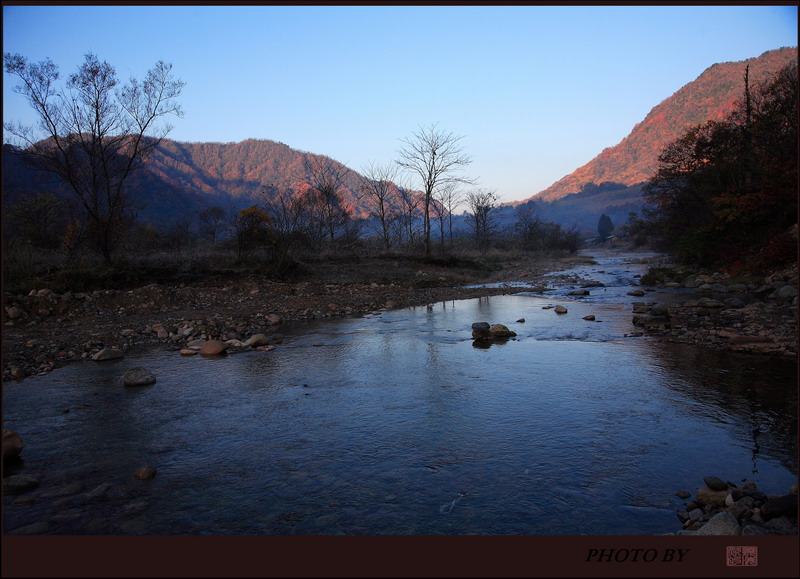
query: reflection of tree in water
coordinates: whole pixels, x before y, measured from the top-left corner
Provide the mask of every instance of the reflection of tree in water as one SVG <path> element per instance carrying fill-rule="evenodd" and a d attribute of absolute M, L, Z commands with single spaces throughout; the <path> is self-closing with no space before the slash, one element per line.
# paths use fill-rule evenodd
<path fill-rule="evenodd" d="M 677 380 L 668 381 L 672 389 L 691 400 L 702 403 L 698 411 L 724 422 L 730 422 L 731 417 L 738 419 L 734 424 L 737 438 L 752 449 L 753 473 L 757 473 L 757 460 L 762 453 L 779 459 L 782 465 L 793 472 L 797 472 L 797 369 L 794 362 L 767 356 L 750 355 L 710 350 L 687 345 L 661 344 L 659 348 L 660 361 Z"/>

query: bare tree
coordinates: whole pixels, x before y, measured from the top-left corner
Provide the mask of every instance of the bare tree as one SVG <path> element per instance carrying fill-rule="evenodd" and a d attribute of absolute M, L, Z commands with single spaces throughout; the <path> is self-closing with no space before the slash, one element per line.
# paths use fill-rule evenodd
<path fill-rule="evenodd" d="M 13 91 L 26 97 L 39 119 L 35 128 L 7 122 L 4 127 L 34 159 L 38 167 L 55 174 L 70 186 L 85 214 L 87 223 L 97 248 L 109 264 L 131 216 L 135 213 L 136 205 L 124 187 L 129 176 L 142 165 L 172 128 L 167 124 L 159 126 L 158 120 L 167 115 L 182 116 L 181 107 L 173 101 L 180 95 L 184 82 L 172 78 L 172 65 L 159 61 L 147 74 L 143 83 L 133 78 L 121 87 L 115 69 L 89 52 L 76 73 L 69 76 L 65 88 L 55 86 L 59 76 L 58 67 L 49 59 L 31 64 L 21 55 L 5 53 L 4 58 L 5 71 L 23 81 Z"/>
<path fill-rule="evenodd" d="M 495 223 L 493 211 L 497 206 L 500 197 L 493 191 L 484 189 L 478 189 L 472 191 L 467 194 L 467 202 L 471 216 L 471 223 L 477 244 L 484 250 L 488 248 L 491 237 L 495 227 Z"/>
<path fill-rule="evenodd" d="M 442 187 L 438 193 L 436 199 L 441 209 L 440 214 L 442 218 L 440 221 L 440 231 L 442 238 L 442 246 L 444 243 L 444 225 L 443 218 L 447 217 L 448 233 L 451 249 L 453 245 L 453 219 L 456 209 L 463 201 L 463 194 L 458 188 L 459 183 L 451 182 Z"/>
<path fill-rule="evenodd" d="M 426 127 L 421 127 L 412 137 L 400 140 L 405 144 L 399 153 L 401 158 L 397 162 L 400 166 L 420 179 L 424 195 L 423 206 L 425 254 L 429 256 L 431 252 L 430 236 L 431 232 L 430 214 L 435 192 L 440 188 L 450 183 L 464 183 L 471 184 L 470 180 L 458 176 L 457 172 L 472 162 L 470 157 L 463 153 L 459 143 L 462 138 L 439 129 L 437 123 Z"/>
<path fill-rule="evenodd" d="M 217 236 L 221 233 L 225 225 L 224 220 L 225 212 L 223 208 L 219 206 L 211 206 L 199 212 L 198 216 L 201 222 L 201 233 L 210 237 L 213 246 L 216 242 Z"/>
<path fill-rule="evenodd" d="M 397 206 L 395 210 L 395 217 L 394 221 L 398 224 L 399 231 L 400 243 L 405 238 L 410 246 L 414 245 L 417 232 L 416 225 L 419 211 L 420 199 L 416 192 L 406 186 L 400 185 L 397 191 Z"/>
<path fill-rule="evenodd" d="M 316 192 L 316 202 L 320 204 L 325 227 L 332 244 L 335 240 L 336 231 L 345 224 L 350 217 L 349 213 L 343 206 L 340 192 L 343 187 L 348 170 L 345 166 L 326 156 L 308 155 L 304 162 L 308 185 Z"/>
<path fill-rule="evenodd" d="M 302 199 L 293 188 L 280 188 L 273 184 L 263 187 L 259 197 L 262 205 L 269 214 L 272 221 L 272 227 L 277 235 L 288 242 L 292 238 L 297 236 L 302 230 L 304 222 L 304 209 Z"/>
<path fill-rule="evenodd" d="M 523 247 L 529 249 L 533 249 L 541 246 L 543 241 L 541 231 L 542 224 L 541 220 L 535 211 L 533 204 L 531 202 L 519 205 L 515 209 L 515 214 L 516 220 L 514 227 L 521 239 Z"/>
<path fill-rule="evenodd" d="M 392 198 L 397 189 L 395 183 L 397 175 L 397 165 L 380 165 L 371 162 L 362 168 L 361 179 L 361 193 L 369 202 L 371 206 L 371 216 L 377 221 L 384 246 L 387 251 L 390 247 L 390 233 L 392 202 Z"/>

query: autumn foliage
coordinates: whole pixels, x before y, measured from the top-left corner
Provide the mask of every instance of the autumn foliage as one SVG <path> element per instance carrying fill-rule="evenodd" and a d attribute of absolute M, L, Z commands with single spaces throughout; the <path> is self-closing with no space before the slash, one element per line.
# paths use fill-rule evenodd
<path fill-rule="evenodd" d="M 760 270 L 796 261 L 798 119 L 797 115 L 798 83 L 796 61 L 782 69 L 772 78 L 751 88 L 744 69 L 742 97 L 736 108 L 724 118 L 711 120 L 691 128 L 665 148 L 658 157 L 658 169 L 644 188 L 649 229 L 656 234 L 665 248 L 673 250 L 681 260 L 700 264 Z"/>

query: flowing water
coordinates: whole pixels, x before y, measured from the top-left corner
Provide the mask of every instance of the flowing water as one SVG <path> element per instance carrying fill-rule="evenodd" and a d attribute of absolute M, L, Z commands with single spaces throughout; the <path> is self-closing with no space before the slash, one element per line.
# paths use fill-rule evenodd
<path fill-rule="evenodd" d="M 214 360 L 162 352 L 107 363 L 85 362 L 3 387 L 5 427 L 18 431 L 25 441 L 24 463 L 7 474 L 37 474 L 41 481 L 31 504 L 10 504 L 13 496 L 4 497 L 4 532 L 59 534 L 357 534 L 642 535 L 675 532 L 681 528 L 674 511 L 684 505 L 673 493 L 684 489 L 694 493 L 708 474 L 735 482 L 752 479 L 767 493 L 785 493 L 796 478 L 796 367 L 794 362 L 710 351 L 690 346 L 666 345 L 632 334 L 630 290 L 646 266 L 609 254 L 572 272 L 607 284 L 583 298 L 567 298 L 568 287 L 538 295 L 531 293 L 447 302 L 345 320 L 288 324 L 280 330 L 291 338 L 274 351 L 241 353 Z M 507 342 L 481 346 L 470 339 L 472 322 L 503 323 L 519 334 Z M 131 389 L 121 385 L 123 372 L 144 365 L 159 377 L 155 385 Z M 146 482 L 131 477 L 143 464 L 156 466 L 157 476 Z M 647 300 L 674 300 L 675 293 L 654 293 Z M 565 315 L 544 308 L 558 304 L 569 307 Z"/>

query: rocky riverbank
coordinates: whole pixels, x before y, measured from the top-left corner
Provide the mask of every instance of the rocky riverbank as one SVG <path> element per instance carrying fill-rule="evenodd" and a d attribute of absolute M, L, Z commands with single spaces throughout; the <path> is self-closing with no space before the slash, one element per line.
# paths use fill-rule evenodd
<path fill-rule="evenodd" d="M 686 343 L 716 349 L 796 358 L 798 347 L 797 303 L 798 289 L 798 270 L 796 266 L 777 272 L 764 278 L 739 279 L 719 272 L 695 272 L 679 269 L 662 268 L 652 269 L 641 280 L 642 289 L 629 292 L 634 297 L 646 298 L 655 288 L 673 289 L 682 292 L 671 297 L 678 299 L 669 303 L 644 300 L 633 302 L 633 324 L 646 333 L 669 342 Z"/>
<path fill-rule="evenodd" d="M 404 263 L 362 263 L 356 268 L 332 268 L 320 271 L 309 279 L 292 283 L 274 281 L 262 276 L 252 275 L 241 277 L 216 276 L 193 282 L 153 283 L 130 289 L 105 289 L 88 292 L 56 293 L 47 288 L 31 289 L 26 295 L 3 293 L 3 380 L 9 380 L 41 375 L 75 361 L 144 351 L 155 348 L 180 350 L 199 340 L 216 340 L 229 343 L 230 351 L 254 347 L 246 342 L 256 335 L 264 335 L 262 347 L 277 344 L 283 340 L 281 325 L 289 321 L 358 316 L 391 309 L 461 299 L 530 291 L 531 287 L 464 287 L 470 283 L 525 279 L 534 287 L 548 273 L 589 261 L 581 256 L 529 256 L 502 263 L 492 273 L 458 271 L 434 264 L 414 264 L 412 271 Z"/>
<path fill-rule="evenodd" d="M 282 342 L 281 325 L 288 321 L 364 315 L 394 308 L 525 291 L 546 291 L 550 285 L 577 284 L 582 288 L 592 281 L 545 275 L 592 261 L 588 256 L 575 256 L 514 259 L 487 275 L 470 277 L 436 265 L 415 266 L 413 273 L 383 264 L 364 264 L 345 281 L 328 272 L 310 280 L 288 283 L 251 275 L 233 279 L 221 276 L 190 282 L 149 284 L 134 288 L 57 293 L 46 288 L 30 290 L 26 295 L 3 293 L 3 380 L 40 375 L 71 362 L 103 356 L 140 352 L 155 348 L 180 350 L 199 340 L 217 340 L 228 343 L 232 351 L 255 347 L 246 342 L 258 334 L 264 348 Z M 631 294 L 634 331 L 629 335 L 647 334 L 669 342 L 687 343 L 711 348 L 788 357 L 797 357 L 797 266 L 762 278 L 739 279 L 717 272 L 702 272 L 665 267 L 658 261 Z M 677 290 L 668 304 L 646 299 L 657 289 Z M 525 285 L 501 285 L 497 287 L 465 287 L 470 283 L 525 281 Z"/>
<path fill-rule="evenodd" d="M 678 510 L 676 514 L 683 525 L 683 529 L 674 534 L 681 535 L 743 535 L 750 536 L 773 535 L 797 535 L 797 484 L 792 485 L 787 494 L 764 494 L 753 481 L 743 481 L 742 485 L 724 481 L 715 476 L 708 476 L 703 479 L 705 486 L 697 488 L 694 499 L 685 504 L 685 509 Z M 680 491 L 675 495 L 686 500 L 692 496 L 689 491 Z"/>

